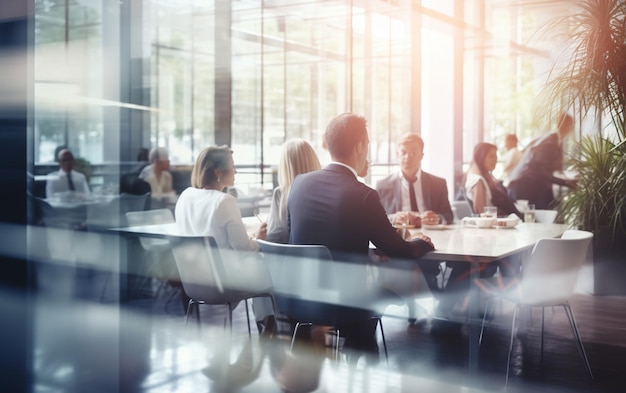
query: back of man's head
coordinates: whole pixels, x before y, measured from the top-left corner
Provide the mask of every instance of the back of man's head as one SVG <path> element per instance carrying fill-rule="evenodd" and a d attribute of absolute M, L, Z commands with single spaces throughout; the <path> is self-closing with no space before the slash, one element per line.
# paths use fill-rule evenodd
<path fill-rule="evenodd" d="M 326 128 L 324 136 L 324 144 L 333 159 L 344 159 L 349 157 L 352 153 L 357 145 L 366 139 L 367 135 L 367 123 L 364 117 L 351 113 L 344 113 L 332 118 Z"/>

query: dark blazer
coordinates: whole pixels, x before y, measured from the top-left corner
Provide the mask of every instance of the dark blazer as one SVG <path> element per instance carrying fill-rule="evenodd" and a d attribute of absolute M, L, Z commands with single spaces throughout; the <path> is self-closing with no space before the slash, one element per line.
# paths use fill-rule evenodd
<path fill-rule="evenodd" d="M 555 184 L 566 186 L 566 180 L 554 176 L 554 172 L 562 170 L 563 153 L 558 134 L 553 132 L 539 139 L 526 149 L 522 158 L 510 176 L 510 181 L 508 187 L 510 196 L 514 199 L 526 199 L 538 209 L 547 209 L 552 208 L 554 197 L 552 185 Z"/>
<path fill-rule="evenodd" d="M 419 258 L 432 249 L 428 244 L 420 240 L 408 241 L 403 240 L 390 223 L 376 191 L 358 180 L 347 168 L 336 164 L 331 164 L 322 170 L 297 176 L 292 186 L 288 202 L 290 233 L 289 243 L 294 244 L 321 244 L 329 247 L 334 259 L 367 262 L 370 241 L 380 250 L 390 257 Z"/>
<path fill-rule="evenodd" d="M 347 321 L 359 321 L 366 327 L 371 316 L 369 309 L 381 301 L 381 289 L 376 287 L 368 288 L 368 276 L 366 267 L 369 259 L 369 241 L 389 256 L 416 259 L 421 257 L 433 248 L 423 240 L 404 241 L 390 223 L 375 190 L 360 182 L 348 168 L 335 164 L 330 164 L 322 170 L 299 175 L 295 178 L 288 201 L 288 222 L 290 229 L 289 244 L 320 244 L 328 247 L 335 262 L 333 266 L 333 287 L 339 290 L 340 305 L 326 305 L 324 314 L 334 314 L 339 325 Z M 435 282 L 438 266 L 433 266 L 427 261 L 415 262 Z M 375 327 L 368 330 L 366 343 L 374 342 Z M 347 341 L 353 334 L 359 335 L 362 329 L 357 329 L 355 333 L 346 332 Z"/>
<path fill-rule="evenodd" d="M 453 223 L 453 213 L 448 198 L 448 192 L 445 179 L 433 175 L 422 171 L 421 179 L 424 204 L 427 210 L 431 210 L 438 214 L 442 215 L 448 223 Z M 379 194 L 381 203 L 387 214 L 394 214 L 402 209 L 402 193 L 401 180 L 398 174 L 394 173 L 378 181 L 376 187 Z"/>

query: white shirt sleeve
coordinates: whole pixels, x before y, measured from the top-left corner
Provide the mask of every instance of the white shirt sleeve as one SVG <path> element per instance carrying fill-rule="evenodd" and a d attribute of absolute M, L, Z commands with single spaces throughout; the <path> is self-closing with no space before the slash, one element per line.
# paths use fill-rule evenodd
<path fill-rule="evenodd" d="M 216 212 L 216 220 L 223 223 L 229 245 L 233 250 L 240 251 L 256 252 L 259 248 L 258 244 L 253 240 L 249 238 L 242 220 L 241 214 L 235 198 L 224 198 L 220 203 Z"/>

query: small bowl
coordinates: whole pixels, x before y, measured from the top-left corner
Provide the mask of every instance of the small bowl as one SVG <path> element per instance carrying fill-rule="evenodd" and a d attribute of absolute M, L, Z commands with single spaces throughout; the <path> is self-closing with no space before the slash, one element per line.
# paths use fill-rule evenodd
<path fill-rule="evenodd" d="M 496 227 L 501 228 L 512 228 L 516 227 L 519 222 L 519 218 L 515 217 L 508 217 L 504 218 L 498 218 L 496 223 Z"/>

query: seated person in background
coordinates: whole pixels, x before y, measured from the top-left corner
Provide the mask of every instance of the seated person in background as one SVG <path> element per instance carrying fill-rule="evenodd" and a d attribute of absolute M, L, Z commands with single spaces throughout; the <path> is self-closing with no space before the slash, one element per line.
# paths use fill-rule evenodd
<path fill-rule="evenodd" d="M 400 170 L 378 181 L 376 187 L 382 204 L 387 214 L 392 216 L 393 224 L 408 224 L 418 226 L 422 224 L 437 224 L 442 216 L 442 223 L 453 223 L 453 213 L 448 198 L 448 192 L 445 180 L 421 170 L 421 162 L 424 156 L 424 141 L 420 136 L 414 133 L 404 133 L 398 141 L 396 150 L 399 162 Z M 414 296 L 407 296 L 406 301 L 408 309 L 410 324 L 416 323 L 416 312 Z M 400 294 L 413 295 L 409 292 L 415 292 L 416 285 L 410 285 L 410 290 L 388 287 L 393 291 Z M 389 282 L 393 281 L 388 277 L 384 281 Z"/>
<path fill-rule="evenodd" d="M 505 135 L 505 147 L 507 151 L 504 157 L 504 166 L 503 171 L 502 178 L 504 185 L 507 185 L 511 173 L 517 165 L 521 159 L 523 154 L 517 147 L 518 143 L 518 139 L 516 135 L 512 133 Z"/>
<path fill-rule="evenodd" d="M 274 190 L 269 215 L 267 222 L 268 231 L 266 240 L 277 243 L 287 243 L 289 239 L 289 230 L 287 220 L 287 202 L 290 192 L 292 183 L 297 175 L 322 169 L 319 160 L 315 152 L 309 143 L 302 139 L 291 139 L 283 144 L 278 170 L 278 187 Z"/>
<path fill-rule="evenodd" d="M 376 286 L 369 287 L 366 269 L 369 259 L 369 242 L 391 258 L 405 258 L 423 270 L 429 285 L 436 285 L 439 264 L 419 259 L 434 248 L 429 238 L 421 233 L 409 241 L 405 241 L 390 224 L 377 192 L 357 179 L 357 174 L 363 174 L 367 163 L 369 143 L 366 121 L 363 117 L 348 112 L 332 118 L 324 132 L 324 143 L 330 154 L 332 162 L 321 170 L 299 175 L 294 180 L 288 201 L 288 216 L 290 231 L 289 244 L 322 244 L 330 249 L 333 259 L 354 267 L 350 276 L 337 277 L 344 283 L 342 295 L 359 304 L 359 306 L 339 306 L 337 326 L 346 339 L 344 346 L 350 362 L 356 362 L 361 355 L 365 354 L 374 362 L 378 357 L 378 348 L 375 335 L 376 321 L 371 319 L 373 315 L 372 305 L 384 291 Z"/>
<path fill-rule="evenodd" d="M 563 112 L 559 117 L 557 123 L 558 131 L 550 133 L 534 141 L 527 147 L 521 160 L 511 174 L 508 187 L 510 196 L 515 200 L 522 199 L 528 200 L 529 204 L 535 204 L 536 209 L 554 209 L 554 194 L 552 186 L 555 184 L 572 188 L 576 187 L 576 181 L 555 176 L 553 172 L 562 172 L 563 156 L 562 141 L 570 134 L 574 127 L 574 118 Z"/>
<path fill-rule="evenodd" d="M 424 142 L 419 135 L 412 133 L 405 133 L 399 140 L 397 146 L 397 153 L 400 165 L 400 171 L 377 181 L 376 188 L 380 196 L 381 203 L 388 215 L 393 215 L 393 224 L 402 224 L 409 220 L 408 224 L 420 226 L 420 219 L 425 224 L 435 224 L 439 222 L 440 216 L 444 218 L 442 223 L 453 223 L 453 213 L 448 198 L 448 192 L 445 180 L 421 170 L 421 162 L 424 156 Z"/>
<path fill-rule="evenodd" d="M 69 149 L 61 149 L 58 154 L 59 170 L 48 174 L 46 186 L 46 197 L 49 198 L 57 196 L 60 194 L 65 194 L 80 198 L 86 198 L 90 196 L 90 191 L 86 177 L 81 173 L 73 170 L 74 162 L 74 157 L 72 153 Z"/>
<path fill-rule="evenodd" d="M 149 156 L 150 165 L 146 166 L 139 175 L 139 178 L 150 184 L 151 192 L 151 198 L 154 200 L 175 200 L 176 194 L 172 186 L 172 177 L 169 171 L 170 165 L 168 152 L 165 148 L 161 147 L 151 149 Z"/>
<path fill-rule="evenodd" d="M 504 187 L 492 174 L 497 162 L 497 147 L 489 143 L 479 143 L 474 147 L 473 159 L 467 172 L 464 177 L 464 186 L 466 197 L 471 204 L 475 213 L 479 214 L 483 213 L 486 206 L 496 206 L 498 210 L 498 216 L 506 216 L 512 213 L 522 218 L 522 214 L 516 208 L 514 202 L 508 195 L 507 191 Z"/>
<path fill-rule="evenodd" d="M 232 273 L 228 277 L 234 279 L 233 284 L 246 286 L 255 281 L 260 274 L 269 274 L 257 264 L 257 258 L 247 258 L 260 250 L 255 239 L 249 237 L 244 226 L 236 198 L 222 191 L 225 187 L 233 186 L 236 172 L 231 150 L 227 146 L 205 148 L 198 156 L 191 173 L 191 185 L 181 193 L 175 208 L 175 217 L 177 229 L 184 236 L 214 236 L 219 249 L 237 251 L 238 258 L 225 258 L 225 262 L 231 263 Z M 269 334 L 273 331 L 275 324 L 271 302 L 267 299 L 253 299 L 253 307 L 259 329 Z M 261 224 L 254 237 L 265 240 L 266 234 L 266 224 Z"/>
<path fill-rule="evenodd" d="M 513 213 L 522 219 L 523 215 L 516 208 L 513 200 L 509 197 L 505 188 L 492 174 L 497 162 L 497 147 L 489 143 L 479 143 L 474 147 L 473 159 L 468 170 L 464 176 L 464 189 L 468 200 L 472 205 L 475 213 L 480 214 L 484 212 L 485 206 L 497 206 L 498 216 L 507 216 Z M 507 260 L 503 260 L 484 265 L 481 265 L 481 277 L 491 277 L 499 265 L 502 275 L 514 275 L 519 269 L 519 258 L 508 258 Z"/>
<path fill-rule="evenodd" d="M 145 148 L 141 148 L 138 153 L 137 158 L 137 164 L 127 172 L 122 175 L 120 179 L 120 193 L 126 193 L 136 195 L 142 195 L 151 192 L 151 185 L 144 180 L 139 178 L 139 175 L 144 168 L 149 164 L 149 150 Z"/>

